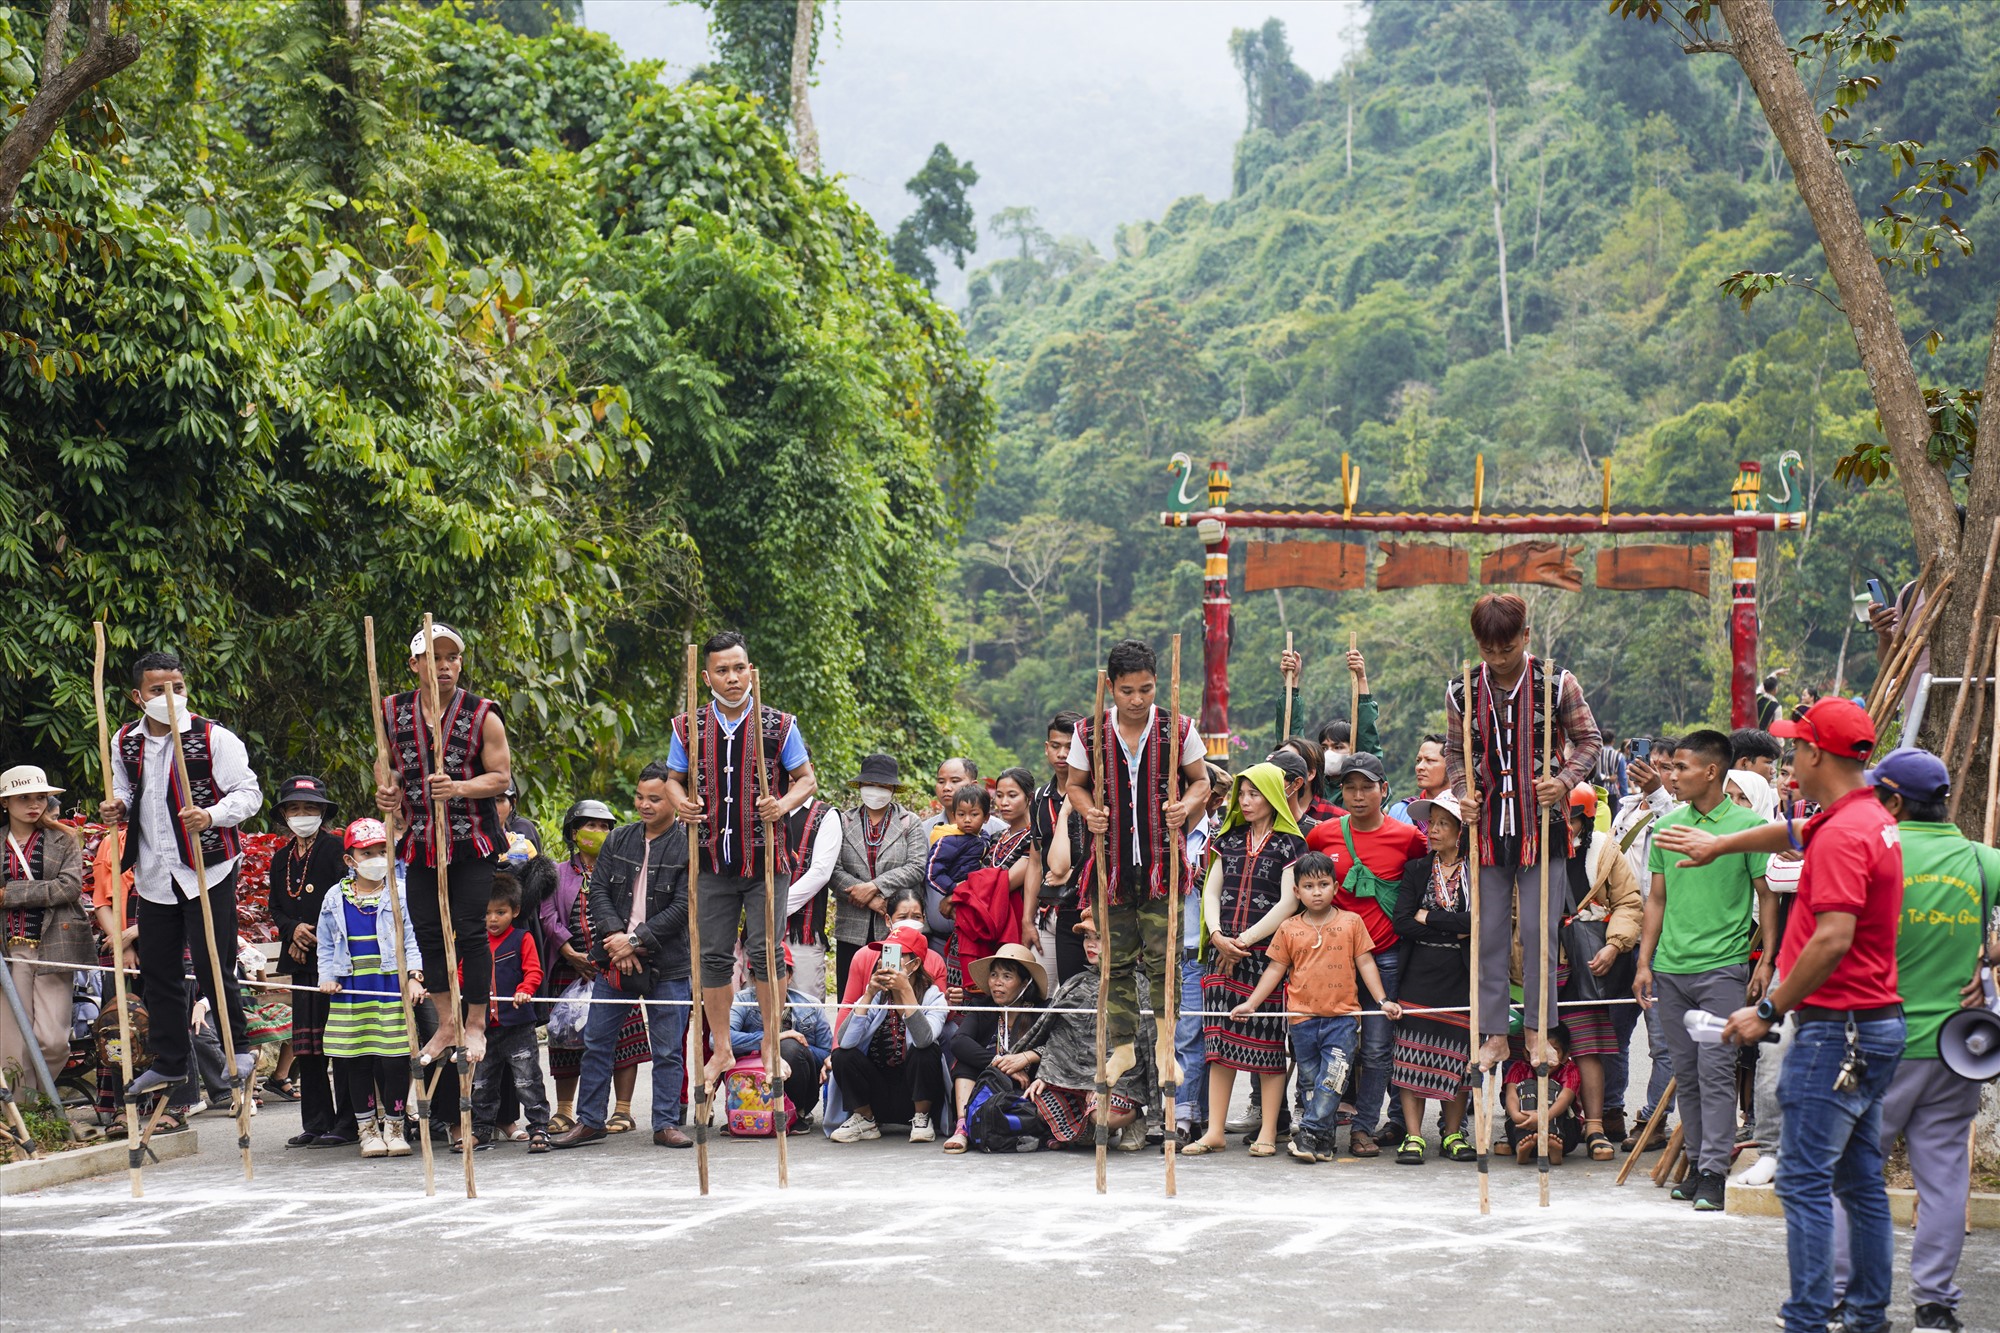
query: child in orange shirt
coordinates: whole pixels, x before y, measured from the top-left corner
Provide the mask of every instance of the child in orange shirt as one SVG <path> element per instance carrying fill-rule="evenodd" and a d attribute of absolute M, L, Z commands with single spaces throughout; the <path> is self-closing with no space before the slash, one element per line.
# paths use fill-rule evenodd
<path fill-rule="evenodd" d="M 1358 914 L 1335 906 L 1337 881 L 1333 859 L 1323 852 L 1307 852 L 1291 868 L 1302 911 L 1281 923 L 1269 948 L 1267 967 L 1251 996 L 1231 1013 L 1239 1021 L 1251 1015 L 1289 978 L 1285 1007 L 1293 1012 L 1291 1037 L 1306 1095 L 1305 1112 L 1289 1146 L 1290 1156 L 1302 1161 L 1332 1161 L 1335 1156 L 1336 1113 L 1358 1047 L 1360 1004 L 1356 975 L 1390 1022 L 1401 1018 L 1401 1007 L 1386 998 L 1367 925 Z"/>

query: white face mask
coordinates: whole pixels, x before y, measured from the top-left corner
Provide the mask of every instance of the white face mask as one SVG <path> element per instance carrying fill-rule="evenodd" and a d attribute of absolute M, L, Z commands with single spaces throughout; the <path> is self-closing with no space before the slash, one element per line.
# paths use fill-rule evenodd
<path fill-rule="evenodd" d="M 1343 755 L 1332 751 L 1327 751 L 1323 756 L 1323 770 L 1325 775 L 1330 777 L 1338 775 L 1341 770 Z"/>
<path fill-rule="evenodd" d="M 178 713 L 183 729 L 188 725 L 190 711 L 187 694 L 183 693 L 171 705 L 167 692 L 147 698 L 143 710 L 152 721 L 166 726 L 170 721 L 170 707 Z"/>
<path fill-rule="evenodd" d="M 862 786 L 859 790 L 860 800 L 865 807 L 871 810 L 880 810 L 889 806 L 893 799 L 893 793 L 891 789 L 879 786 Z"/>
<path fill-rule="evenodd" d="M 357 876 L 361 879 L 373 882 L 385 881 L 388 871 L 388 857 L 379 855 L 356 859 L 355 868 Z"/>
<path fill-rule="evenodd" d="M 323 822 L 322 817 L 317 815 L 295 815 L 287 818 L 287 825 L 295 835 L 302 839 L 311 837 L 319 831 Z"/>

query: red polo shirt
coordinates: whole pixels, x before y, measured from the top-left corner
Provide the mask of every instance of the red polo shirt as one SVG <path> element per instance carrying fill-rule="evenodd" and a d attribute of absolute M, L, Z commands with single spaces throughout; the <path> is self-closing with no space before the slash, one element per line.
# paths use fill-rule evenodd
<path fill-rule="evenodd" d="M 1371 831 L 1353 830 L 1355 848 L 1368 870 L 1392 884 L 1399 882 L 1408 861 L 1423 857 L 1428 851 L 1427 837 L 1405 821 L 1385 817 L 1381 826 Z M 1343 886 L 1335 891 L 1335 905 L 1359 915 L 1367 927 L 1376 953 L 1395 947 L 1399 941 L 1390 918 L 1376 899 L 1356 897 Z M 1328 854 L 1335 861 L 1337 878 L 1344 881 L 1352 863 L 1342 831 L 1345 816 L 1317 825 L 1307 836 L 1308 848 Z"/>
<path fill-rule="evenodd" d="M 1857 917 L 1852 946 L 1827 980 L 1803 1003 L 1836 1010 L 1869 1009 L 1899 1003 L 1896 938 L 1903 897 L 1902 857 L 1897 825 L 1869 788 L 1861 787 L 1840 798 L 1806 823 L 1800 835 L 1805 849 L 1796 901 L 1780 949 L 1779 974 L 1788 977 L 1815 931 L 1819 912 L 1849 913 Z"/>

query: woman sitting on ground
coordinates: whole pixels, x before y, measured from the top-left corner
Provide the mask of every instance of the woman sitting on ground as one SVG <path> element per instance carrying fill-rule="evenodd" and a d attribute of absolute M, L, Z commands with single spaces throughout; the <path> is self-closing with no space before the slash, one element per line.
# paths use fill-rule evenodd
<path fill-rule="evenodd" d="M 967 971 L 978 1002 L 965 1012 L 958 1030 L 949 1040 L 955 1102 L 959 1118 L 954 1131 L 943 1147 L 947 1153 L 964 1153 L 968 1146 L 965 1113 L 978 1078 L 998 1057 L 1013 1052 L 1016 1037 L 1025 1034 L 1033 1017 L 1015 1012 L 1016 1008 L 1041 1006 L 1046 989 L 1046 972 L 1026 946 L 1011 943 L 1000 946 L 995 954 L 972 961 Z"/>
<path fill-rule="evenodd" d="M 1039 1016 L 1009 1054 L 996 1055 L 992 1063 L 1023 1086 L 1050 1134 L 1053 1147 L 1090 1139 L 1096 1111 L 1095 1087 L 1097 1075 L 1096 1015 L 1099 986 L 1099 940 L 1087 921 L 1080 925 L 1088 967 L 1059 985 L 1047 1004 L 1050 1011 Z M 1152 1042 L 1137 1042 L 1138 1062 L 1113 1085 L 1107 1121 L 1119 1149 L 1136 1152 L 1146 1146 L 1142 1111 L 1159 1100 L 1159 1088 Z M 1138 977 L 1138 1003 L 1142 1009 L 1150 1003 L 1148 982 L 1142 971 Z"/>
<path fill-rule="evenodd" d="M 912 1143 L 935 1140 L 932 1110 L 947 1100 L 949 1087 L 942 1039 L 946 1014 L 945 995 L 928 973 L 926 940 L 920 921 L 897 925 L 881 944 L 880 961 L 861 998 L 843 1023 L 830 1061 L 831 1075 L 825 1120 L 833 1142 L 849 1143 L 880 1138 L 880 1123 L 908 1123 Z"/>
<path fill-rule="evenodd" d="M 841 1005 L 834 1024 L 836 1036 L 853 1008 L 866 994 L 870 980 L 878 969 L 884 939 L 861 947 L 853 954 L 841 992 Z M 922 886 L 890 891 L 886 898 L 885 907 L 888 930 L 892 932 L 900 925 L 908 923 L 923 931 L 926 919 Z M 924 970 L 941 993 L 945 989 L 946 965 L 943 956 L 925 946 Z"/>

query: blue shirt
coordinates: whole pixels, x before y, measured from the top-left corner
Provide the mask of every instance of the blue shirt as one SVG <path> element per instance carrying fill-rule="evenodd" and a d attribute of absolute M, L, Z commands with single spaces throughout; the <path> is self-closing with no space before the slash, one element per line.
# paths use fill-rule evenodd
<path fill-rule="evenodd" d="M 787 773 L 798 771 L 810 762 L 809 754 L 798 727 L 795 722 L 787 731 L 780 749 L 779 762 Z M 678 733 L 671 733 L 667 762 L 669 769 L 676 773 L 685 774 L 688 770 L 687 756 Z M 750 710 L 746 708 L 742 716 L 733 721 L 719 713 L 712 701 L 706 708 L 714 713 L 721 731 L 732 738 L 744 719 L 750 716 Z"/>

